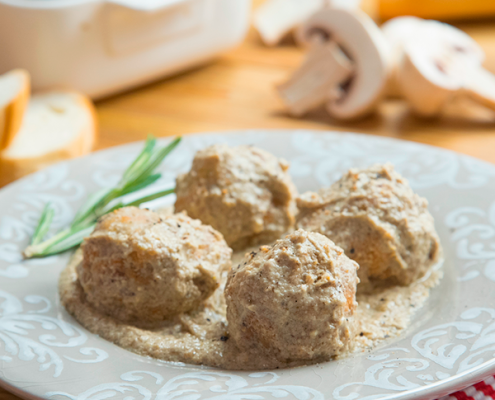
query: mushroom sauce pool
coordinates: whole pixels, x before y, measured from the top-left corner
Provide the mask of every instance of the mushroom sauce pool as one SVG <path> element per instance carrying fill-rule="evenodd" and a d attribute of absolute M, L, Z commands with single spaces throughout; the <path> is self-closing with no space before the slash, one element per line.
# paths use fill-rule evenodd
<path fill-rule="evenodd" d="M 405 179 L 389 164 L 350 170 L 330 187 L 299 195 L 290 177 L 288 163 L 260 149 L 248 146 L 232 147 L 215 145 L 199 151 L 195 156 L 191 170 L 177 178 L 177 201 L 175 209 L 156 212 L 127 206 L 102 217 L 60 276 L 59 288 L 62 304 L 89 331 L 132 352 L 167 361 L 237 370 L 255 370 L 285 368 L 324 362 L 358 352 L 369 351 L 384 342 L 398 336 L 407 328 L 442 277 L 442 250 L 426 200 L 414 193 Z"/>

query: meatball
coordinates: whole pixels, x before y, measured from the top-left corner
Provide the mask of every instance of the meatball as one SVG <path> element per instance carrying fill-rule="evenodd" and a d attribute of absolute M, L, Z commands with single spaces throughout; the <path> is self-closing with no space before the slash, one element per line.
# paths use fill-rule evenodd
<path fill-rule="evenodd" d="M 77 267 L 78 278 L 89 303 L 98 310 L 123 322 L 142 327 L 159 326 L 163 321 L 181 313 L 195 309 L 216 290 L 219 285 L 221 273 L 230 268 L 231 249 L 227 245 L 220 234 L 212 228 L 181 214 L 162 216 L 152 211 L 131 207 L 126 207 L 113 212 L 100 219 L 94 231 L 82 244 L 83 260 Z"/>
<path fill-rule="evenodd" d="M 325 360 L 343 351 L 350 343 L 350 331 L 351 317 L 356 306 L 355 297 L 358 265 L 347 257 L 341 249 L 325 236 L 315 233 L 298 230 L 275 242 L 272 247 L 263 246 L 258 253 L 247 254 L 245 261 L 230 271 L 225 291 L 229 333 L 239 348 L 252 354 L 276 359 L 282 363 L 315 360 Z"/>
<path fill-rule="evenodd" d="M 343 248 L 346 254 L 360 265 L 359 278 L 363 281 L 370 280 L 379 281 L 386 280 L 403 285 L 407 285 L 424 275 L 431 266 L 439 261 L 441 250 L 433 219 L 427 208 L 427 200 L 414 193 L 405 179 L 395 171 L 391 164 L 373 166 L 367 169 L 351 169 L 338 181 L 329 188 L 321 190 L 317 193 L 306 193 L 298 199 L 299 213 L 297 227 L 323 234 Z"/>
<path fill-rule="evenodd" d="M 177 199 L 175 205 L 176 211 L 186 211 L 189 216 L 200 220 L 221 232 L 229 245 L 237 249 L 253 244 L 270 241 L 278 238 L 294 225 L 297 208 L 295 201 L 297 195 L 295 187 L 288 173 L 289 165 L 284 161 L 263 150 L 248 146 L 242 146 L 231 148 L 226 145 L 214 145 L 197 152 L 190 171 L 178 177 L 176 188 Z"/>

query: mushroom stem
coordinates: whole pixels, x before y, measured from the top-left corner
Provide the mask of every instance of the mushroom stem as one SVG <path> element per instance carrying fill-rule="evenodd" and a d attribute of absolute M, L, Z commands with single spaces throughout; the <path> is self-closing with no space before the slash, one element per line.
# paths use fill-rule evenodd
<path fill-rule="evenodd" d="M 325 103 L 330 99 L 335 99 L 339 97 L 339 86 L 346 81 L 352 76 L 354 69 L 352 63 L 335 42 L 325 42 L 316 40 L 311 48 L 307 57 L 301 66 L 292 76 L 288 81 L 278 87 L 279 92 L 284 102 L 292 115 L 300 116 L 313 109 Z"/>
<path fill-rule="evenodd" d="M 465 74 L 465 81 L 461 93 L 465 93 L 469 97 L 482 105 L 495 111 L 495 75 L 482 68 L 471 67 L 473 68 Z"/>
<path fill-rule="evenodd" d="M 382 97 L 388 77 L 390 61 L 389 47 L 381 31 L 371 18 L 359 9 L 351 11 L 337 8 L 329 8 L 318 11 L 296 31 L 296 38 L 299 43 L 310 46 L 316 38 L 322 38 L 330 42 L 335 42 L 352 62 L 354 73 L 334 89 L 341 91 L 339 96 L 329 97 L 326 106 L 328 112 L 335 118 L 345 120 L 360 118 L 374 111 Z"/>

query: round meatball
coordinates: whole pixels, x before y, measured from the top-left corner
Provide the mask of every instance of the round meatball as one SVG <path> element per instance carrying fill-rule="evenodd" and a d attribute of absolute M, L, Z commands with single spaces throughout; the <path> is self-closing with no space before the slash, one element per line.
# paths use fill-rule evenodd
<path fill-rule="evenodd" d="M 259 252 L 246 255 L 244 262 L 232 269 L 229 275 L 225 291 L 227 307 L 228 330 L 238 347 L 255 355 L 278 359 L 282 363 L 315 360 L 325 360 L 343 351 L 349 345 L 351 337 L 350 330 L 351 317 L 356 306 L 355 297 L 358 265 L 344 254 L 343 250 L 335 245 L 331 240 L 320 234 L 298 230 L 278 241 L 271 247 L 264 246 L 260 248 Z"/>
<path fill-rule="evenodd" d="M 89 302 L 98 310 L 123 322 L 143 327 L 153 327 L 178 314 L 195 309 L 216 290 L 219 285 L 221 273 L 230 268 L 231 250 L 217 231 L 183 214 L 163 216 L 151 211 L 132 207 L 127 207 L 115 211 L 101 218 L 94 231 L 82 244 L 83 260 L 77 267 L 79 281 Z"/>
<path fill-rule="evenodd" d="M 176 211 L 186 211 L 190 217 L 196 218 L 220 231 L 229 245 L 237 249 L 253 244 L 265 242 L 278 238 L 294 225 L 297 208 L 295 202 L 296 190 L 288 172 L 289 165 L 284 161 L 263 150 L 248 146 L 242 146 L 231 148 L 226 145 L 214 145 L 197 152 L 190 171 L 178 177 L 176 188 L 177 199 L 175 205 Z"/>
<path fill-rule="evenodd" d="M 431 266 L 439 261 L 441 250 L 433 219 L 427 208 L 427 200 L 414 193 L 405 179 L 395 171 L 391 164 L 373 166 L 367 169 L 351 169 L 338 181 L 329 188 L 321 190 L 317 193 L 307 193 L 298 198 L 299 213 L 297 227 L 323 234 L 345 250 L 346 255 L 358 262 L 360 266 L 359 276 L 361 281 L 372 280 L 387 280 L 406 286 L 425 274 Z"/>

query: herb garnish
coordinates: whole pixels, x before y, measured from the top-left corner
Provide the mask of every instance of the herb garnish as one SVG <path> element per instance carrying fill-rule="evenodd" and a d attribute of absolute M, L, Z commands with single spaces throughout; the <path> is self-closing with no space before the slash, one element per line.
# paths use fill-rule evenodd
<path fill-rule="evenodd" d="M 54 211 L 50 204 L 46 204 L 32 238 L 31 243 L 23 252 L 24 258 L 44 257 L 60 253 L 79 245 L 93 230 L 98 219 L 102 216 L 121 207 L 132 206 L 137 206 L 143 203 L 151 201 L 173 193 L 175 189 L 170 189 L 149 194 L 130 201 L 124 201 L 122 197 L 145 188 L 157 181 L 162 176 L 156 170 L 165 158 L 181 141 L 181 137 L 176 137 L 168 146 L 156 148 L 156 138 L 149 136 L 142 151 L 126 170 L 119 182 L 115 187 L 98 191 L 89 197 L 85 204 L 80 208 L 70 226 L 48 239 L 43 241 L 50 227 L 54 215 Z"/>

